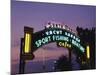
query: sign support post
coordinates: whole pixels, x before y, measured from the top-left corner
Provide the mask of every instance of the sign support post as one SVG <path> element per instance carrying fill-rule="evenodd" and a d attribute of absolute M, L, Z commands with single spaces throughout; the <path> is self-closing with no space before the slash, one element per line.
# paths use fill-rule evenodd
<path fill-rule="evenodd" d="M 24 38 L 21 38 L 21 40 L 20 47 L 21 45 L 20 50 L 20 59 L 19 70 L 19 74 L 24 74 L 26 62 L 24 61 L 28 60 L 32 60 L 34 57 L 33 52 L 32 48 L 33 50 L 32 46 L 33 42 L 32 44 L 33 32 L 33 28 L 28 27 L 24 27 Z"/>
<path fill-rule="evenodd" d="M 22 57 L 23 46 L 23 42 L 24 40 L 25 39 L 21 38 L 21 43 L 20 47 L 21 45 L 20 50 L 20 59 L 19 70 L 19 74 L 23 74 L 24 73 L 25 65 L 25 61 Z"/>
<path fill-rule="evenodd" d="M 68 47 L 69 55 L 69 60 L 70 66 L 69 64 L 70 71 L 72 68 L 71 64 L 72 52 L 70 48 L 69 48 Z"/>

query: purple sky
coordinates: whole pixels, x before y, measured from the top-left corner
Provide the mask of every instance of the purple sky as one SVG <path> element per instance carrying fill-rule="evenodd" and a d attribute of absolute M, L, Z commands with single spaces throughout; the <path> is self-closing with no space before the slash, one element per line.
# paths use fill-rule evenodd
<path fill-rule="evenodd" d="M 19 41 L 19 37 L 23 36 L 23 30 L 24 26 L 28 26 L 33 27 L 35 28 L 35 32 L 36 31 L 42 30 L 48 21 L 54 21 L 64 23 L 66 24 L 74 30 L 76 29 L 76 26 L 85 27 L 83 28 L 89 27 L 87 28 L 95 27 L 96 23 L 96 14 L 95 16 L 96 12 L 96 7 L 94 6 L 81 6 L 75 5 L 59 4 L 42 3 L 30 2 L 26 2 L 14 1 L 12 2 L 11 11 L 11 21 L 12 27 L 11 25 L 12 33 L 12 37 L 15 36 L 16 36 L 16 39 L 14 38 L 11 39 L 13 40 L 17 40 Z M 17 38 L 18 36 L 18 39 Z"/>
<path fill-rule="evenodd" d="M 20 38 L 22 38 L 24 33 L 23 30 L 24 32 L 24 26 L 28 26 L 33 27 L 35 32 L 40 30 L 44 29 L 44 27 L 48 21 L 54 21 L 66 24 L 74 30 L 75 30 L 77 26 L 79 26 L 85 28 L 91 28 L 96 26 L 96 8 L 95 6 L 91 6 L 75 5 L 59 4 L 44 3 L 32 2 L 26 2 L 16 1 L 12 1 L 11 6 L 11 49 L 12 59 L 12 63 L 15 64 L 19 62 L 18 59 L 19 61 L 19 53 L 20 45 L 19 47 L 20 42 Z M 44 55 L 49 59 L 56 58 L 56 57 L 61 55 L 62 54 L 66 53 L 68 52 L 64 49 L 63 48 L 57 49 L 57 47 L 50 47 L 54 44 L 51 44 L 43 47 L 47 47 L 45 52 L 46 52 L 47 55 Z M 36 57 L 35 59 L 36 61 L 40 60 L 42 61 L 43 56 L 42 58 L 41 53 L 43 50 L 43 48 L 38 48 L 40 49 L 35 52 Z M 53 49 L 53 50 L 50 49 L 54 48 Z M 58 54 L 56 53 L 57 51 L 58 53 Z"/>

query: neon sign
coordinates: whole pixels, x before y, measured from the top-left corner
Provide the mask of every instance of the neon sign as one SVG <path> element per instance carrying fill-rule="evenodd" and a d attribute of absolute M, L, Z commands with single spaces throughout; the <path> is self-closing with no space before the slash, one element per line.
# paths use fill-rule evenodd
<path fill-rule="evenodd" d="M 52 42 L 56 42 L 58 45 L 59 46 L 67 48 L 71 48 L 75 47 L 81 51 L 81 52 L 85 52 L 85 48 L 83 47 L 79 37 L 71 31 L 69 29 L 71 28 L 67 29 L 69 27 L 65 25 L 65 26 L 61 24 L 52 23 L 48 23 L 46 27 L 45 25 L 45 29 L 42 30 L 37 32 L 33 33 L 33 29 L 31 28 L 26 27 L 25 29 L 24 42 L 24 47 L 23 51 L 24 55 L 28 55 L 28 54 L 32 55 L 32 52 L 39 48 L 40 47 L 44 45 Z"/>
<path fill-rule="evenodd" d="M 84 52 L 85 48 L 81 45 L 81 41 L 80 41 L 79 37 L 72 33 L 64 29 L 54 28 L 50 29 L 52 28 L 47 28 L 49 29 L 45 29 L 35 34 L 34 35 L 34 39 L 36 39 L 32 42 L 34 42 L 34 47 L 37 48 L 41 47 L 41 46 L 51 42 L 60 42 L 59 46 L 60 45 L 61 45 L 61 42 L 65 42 L 66 45 L 62 45 L 62 46 L 66 47 L 70 47 L 71 49 L 71 45 L 75 46 L 76 47 L 83 52 Z M 68 45 L 69 42 L 70 45 Z"/>

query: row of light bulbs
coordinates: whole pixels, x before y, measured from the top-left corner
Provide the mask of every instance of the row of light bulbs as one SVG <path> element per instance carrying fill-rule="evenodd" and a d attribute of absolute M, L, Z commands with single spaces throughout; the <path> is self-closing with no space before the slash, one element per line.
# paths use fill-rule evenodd
<path fill-rule="evenodd" d="M 75 34 L 77 33 L 74 31 L 65 24 L 65 25 L 58 23 L 50 22 L 49 21 L 45 27 L 46 29 L 51 28 L 59 28 L 67 30 Z"/>

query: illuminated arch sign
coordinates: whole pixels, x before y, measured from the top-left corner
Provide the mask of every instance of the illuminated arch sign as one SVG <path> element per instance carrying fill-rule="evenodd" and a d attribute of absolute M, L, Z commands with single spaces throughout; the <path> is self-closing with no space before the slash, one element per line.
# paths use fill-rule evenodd
<path fill-rule="evenodd" d="M 34 33 L 33 34 L 33 50 L 35 50 L 43 45 L 53 42 L 57 42 L 59 46 L 67 47 L 71 48 L 72 46 L 77 48 L 82 52 L 86 51 L 85 50 L 85 49 L 82 45 L 79 37 L 74 33 L 69 30 L 68 30 L 63 26 L 59 26 L 61 25 L 57 26 L 57 24 L 55 25 L 54 23 L 51 27 L 51 25 L 46 26 L 44 30 Z"/>

